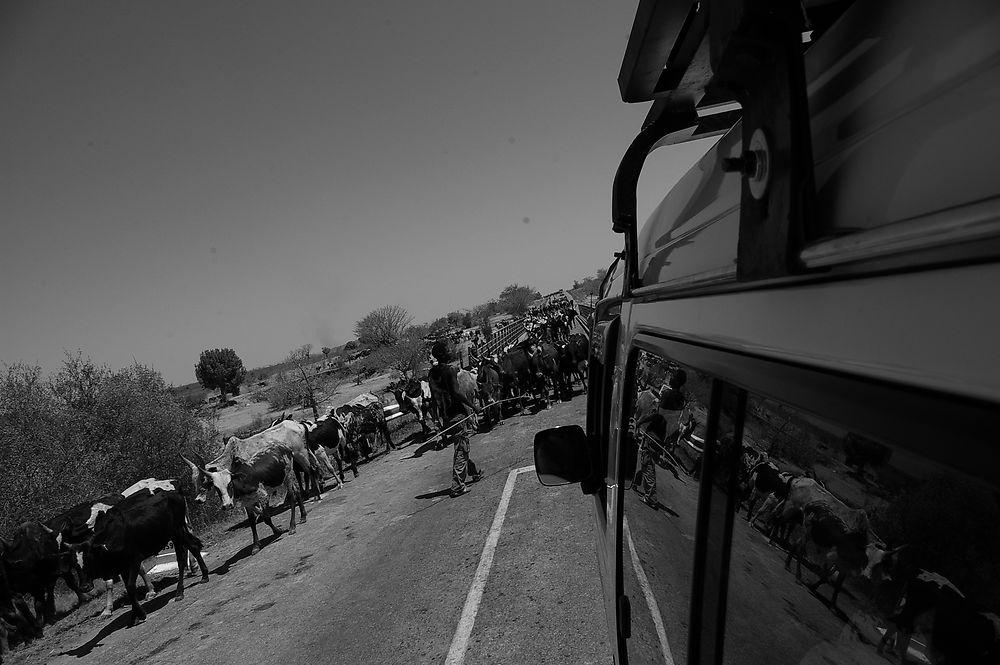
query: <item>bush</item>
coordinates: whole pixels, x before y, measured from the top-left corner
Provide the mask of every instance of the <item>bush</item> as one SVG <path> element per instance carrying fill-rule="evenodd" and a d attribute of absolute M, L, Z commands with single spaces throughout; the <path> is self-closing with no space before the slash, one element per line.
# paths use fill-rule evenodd
<path fill-rule="evenodd" d="M 282 410 L 292 407 L 297 407 L 307 403 L 309 395 L 304 383 L 300 380 L 283 373 L 279 373 L 274 376 L 271 384 L 265 392 L 266 399 L 271 410 Z"/>
<path fill-rule="evenodd" d="M 212 432 L 173 396 L 158 372 L 137 364 L 115 372 L 80 356 L 67 356 L 61 369 L 51 377 L 43 377 L 40 367 L 18 364 L 10 367 L 0 381 L 0 531 L 7 533 L 24 520 L 49 518 L 68 506 L 109 492 L 122 490 L 143 477 L 177 478 L 190 489 L 190 472 L 178 455 L 183 452 L 205 454 Z"/>

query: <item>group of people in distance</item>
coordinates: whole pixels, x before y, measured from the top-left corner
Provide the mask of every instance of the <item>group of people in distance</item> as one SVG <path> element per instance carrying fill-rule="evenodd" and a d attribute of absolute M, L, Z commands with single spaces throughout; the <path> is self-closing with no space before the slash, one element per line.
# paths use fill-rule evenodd
<path fill-rule="evenodd" d="M 560 302 L 534 306 L 530 307 L 525 317 L 525 329 L 532 335 L 543 341 L 553 342 L 566 340 L 569 336 L 574 320 L 578 313 L 575 307 L 569 302 Z"/>

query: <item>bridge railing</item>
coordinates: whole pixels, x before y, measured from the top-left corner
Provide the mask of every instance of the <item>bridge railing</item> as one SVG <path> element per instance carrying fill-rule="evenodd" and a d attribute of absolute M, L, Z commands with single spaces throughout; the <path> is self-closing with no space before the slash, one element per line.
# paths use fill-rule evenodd
<path fill-rule="evenodd" d="M 480 345 L 479 351 L 481 357 L 504 353 L 507 349 L 519 342 L 526 334 L 523 319 L 518 319 L 513 321 L 502 329 L 494 332 L 492 339 Z"/>

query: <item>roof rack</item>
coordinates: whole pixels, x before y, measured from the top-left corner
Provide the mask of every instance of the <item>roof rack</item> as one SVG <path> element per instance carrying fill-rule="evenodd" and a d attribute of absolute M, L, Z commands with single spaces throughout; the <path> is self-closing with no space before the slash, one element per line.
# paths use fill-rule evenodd
<path fill-rule="evenodd" d="M 804 5 L 797 0 L 705 0 L 686 3 L 667 0 L 640 0 L 618 81 L 623 102 L 653 101 L 641 130 L 624 155 L 615 178 L 612 210 L 613 230 L 625 234 L 628 271 L 627 293 L 637 286 L 637 237 L 636 184 L 647 156 L 654 148 L 727 131 L 741 116 L 743 148 L 740 157 L 722 160 L 721 168 L 743 174 L 737 268 L 737 279 L 748 281 L 804 271 L 797 252 L 812 236 L 810 227 L 815 190 L 803 55 L 810 31 Z M 811 0 L 810 5 L 830 5 L 829 0 Z"/>

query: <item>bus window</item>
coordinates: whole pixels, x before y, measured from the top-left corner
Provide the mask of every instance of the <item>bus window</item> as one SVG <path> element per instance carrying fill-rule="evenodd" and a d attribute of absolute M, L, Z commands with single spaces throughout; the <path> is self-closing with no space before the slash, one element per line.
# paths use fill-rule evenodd
<path fill-rule="evenodd" d="M 686 663 L 695 535 L 698 512 L 698 482 L 688 475 L 688 470 L 676 454 L 678 449 L 690 445 L 689 438 L 693 427 L 701 427 L 708 412 L 711 379 L 705 375 L 646 351 L 638 351 L 631 375 L 636 377 L 626 396 L 628 431 L 623 440 L 620 481 L 623 487 L 623 588 L 631 607 L 630 639 L 626 642 L 630 663 Z"/>
<path fill-rule="evenodd" d="M 743 424 L 743 458 L 738 466 L 741 495 L 732 532 L 723 662 L 736 664 L 884 663 L 906 653 L 903 662 L 996 663 L 1000 602 L 1000 494 L 997 487 L 970 478 L 906 450 L 906 441 L 872 441 L 853 430 L 850 422 L 827 421 L 771 399 L 750 394 Z M 940 441 L 958 457 L 962 456 L 962 441 Z"/>

